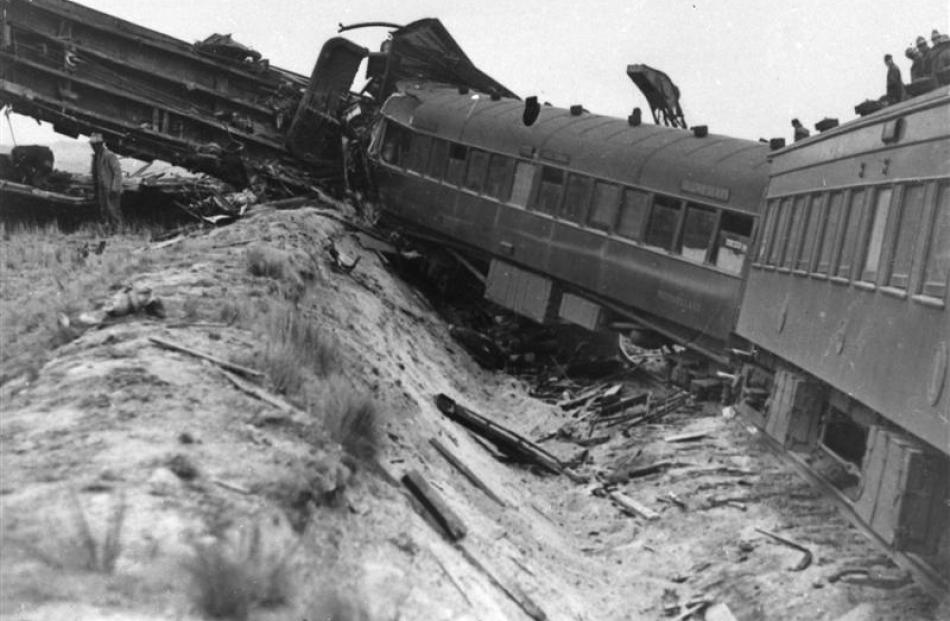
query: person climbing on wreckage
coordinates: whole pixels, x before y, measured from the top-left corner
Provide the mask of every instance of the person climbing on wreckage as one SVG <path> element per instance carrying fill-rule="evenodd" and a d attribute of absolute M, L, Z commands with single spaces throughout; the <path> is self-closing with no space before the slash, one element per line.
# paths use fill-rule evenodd
<path fill-rule="evenodd" d="M 93 150 L 92 167 L 92 176 L 95 199 L 100 211 L 100 217 L 110 232 L 114 233 L 123 222 L 121 210 L 122 173 L 119 161 L 116 155 L 107 148 L 100 133 L 94 133 L 90 135 L 89 142 Z"/>

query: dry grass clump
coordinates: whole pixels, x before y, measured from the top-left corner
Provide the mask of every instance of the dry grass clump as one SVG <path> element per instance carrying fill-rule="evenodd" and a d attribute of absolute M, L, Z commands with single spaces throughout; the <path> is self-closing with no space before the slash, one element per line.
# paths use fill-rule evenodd
<path fill-rule="evenodd" d="M 226 309 L 229 316 L 239 317 L 241 322 L 256 333 L 260 344 L 252 354 L 234 362 L 252 366 L 264 372 L 273 390 L 299 402 L 305 401 L 305 385 L 310 377 L 325 378 L 339 370 L 342 362 L 338 342 L 315 324 L 301 311 L 281 301 L 263 300 L 257 305 L 230 306 Z"/>
<path fill-rule="evenodd" d="M 23 227 L 14 229 L 2 229 L 3 242 L 0 246 L 0 264 L 3 270 L 4 285 L 0 290 L 0 366 L 0 376 L 11 377 L 41 365 L 50 350 L 74 339 L 79 333 L 59 324 L 58 317 L 62 314 L 69 316 L 81 311 L 95 309 L 97 300 L 107 297 L 111 285 L 122 283 L 135 273 L 147 269 L 152 262 L 146 253 L 132 253 L 148 241 L 148 230 L 101 238 L 92 227 L 66 234 L 54 227 Z"/>
<path fill-rule="evenodd" d="M 69 495 L 69 523 L 61 525 L 47 524 L 46 534 L 54 539 L 44 544 L 22 541 L 17 542 L 23 549 L 48 565 L 57 569 L 99 572 L 108 574 L 113 572 L 122 550 L 121 535 L 127 508 L 126 496 L 123 491 L 116 497 L 111 510 L 107 517 L 101 540 L 95 535 L 76 492 L 72 491 Z"/>
<path fill-rule="evenodd" d="M 236 541 L 220 534 L 209 541 L 195 540 L 191 542 L 192 554 L 182 564 L 191 579 L 193 601 L 204 615 L 214 618 L 246 619 L 254 608 L 272 608 L 289 604 L 295 588 L 291 559 L 294 549 L 274 549 L 268 543 L 260 522 L 256 521 Z"/>
<path fill-rule="evenodd" d="M 245 254 L 249 274 L 255 276 L 282 279 L 293 272 L 288 253 L 279 250 L 271 247 L 256 244 L 249 247 Z"/>
<path fill-rule="evenodd" d="M 331 439 L 339 444 L 347 454 L 359 461 L 366 463 L 373 463 L 378 455 L 380 440 L 380 416 L 377 404 L 371 397 L 357 390 L 341 377 L 334 377 L 324 388 L 323 395 L 310 405 L 310 410 L 320 421 Z"/>

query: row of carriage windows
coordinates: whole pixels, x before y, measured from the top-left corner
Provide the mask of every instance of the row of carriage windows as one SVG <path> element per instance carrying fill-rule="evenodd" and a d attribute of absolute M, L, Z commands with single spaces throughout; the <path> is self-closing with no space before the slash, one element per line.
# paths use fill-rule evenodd
<path fill-rule="evenodd" d="M 846 281 L 861 282 L 940 299 L 944 299 L 950 270 L 950 184 L 911 183 L 836 191 L 776 199 L 769 202 L 763 225 L 763 234 L 756 263 Z M 919 285 L 912 284 L 912 276 L 918 268 L 920 272 Z"/>
<path fill-rule="evenodd" d="M 651 247 L 675 253 L 695 262 L 709 264 L 737 274 L 741 271 L 752 234 L 753 220 L 751 216 L 617 184 L 559 168 L 489 152 L 410 131 L 400 125 L 388 124 L 381 148 L 381 158 L 387 163 L 445 183 L 463 188 L 501 202 L 557 217 L 584 227 L 615 234 Z"/>

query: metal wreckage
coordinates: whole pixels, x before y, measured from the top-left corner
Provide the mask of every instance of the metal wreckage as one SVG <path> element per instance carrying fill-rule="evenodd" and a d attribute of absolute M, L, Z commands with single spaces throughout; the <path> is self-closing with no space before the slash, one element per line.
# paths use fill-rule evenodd
<path fill-rule="evenodd" d="M 383 27 L 392 30 L 383 51 L 373 52 L 339 36 L 325 42 L 310 77 L 273 66 L 257 51 L 238 42 L 227 34 L 215 34 L 192 44 L 65 0 L 5 0 L 0 7 L 0 104 L 10 111 L 51 123 L 56 132 L 71 137 L 101 133 L 112 152 L 148 162 L 158 159 L 273 199 L 320 189 L 339 195 L 345 190 L 364 193 L 369 183 L 365 158 L 370 128 L 380 108 L 401 80 L 416 79 L 444 83 L 510 99 L 518 96 L 475 67 L 443 25 L 436 19 L 423 19 L 404 26 L 381 22 L 341 26 L 340 32 L 363 27 Z M 8 198 L 4 218 L 16 220 L 49 205 L 59 206 L 59 216 L 91 204 L 91 186 L 53 174 L 52 157 L 39 162 L 14 153 L 0 161 L 0 191 Z M 204 205 L 225 210 L 232 201 L 222 199 L 222 188 L 209 181 L 162 179 L 141 175 L 132 180 L 133 200 L 182 212 L 154 197 L 168 192 L 183 211 Z M 646 94 L 656 118 L 684 125 L 677 102 L 667 95 L 679 92 L 664 74 L 643 65 L 631 66 L 631 77 Z M 367 59 L 365 86 L 358 92 L 350 91 L 363 60 Z"/>

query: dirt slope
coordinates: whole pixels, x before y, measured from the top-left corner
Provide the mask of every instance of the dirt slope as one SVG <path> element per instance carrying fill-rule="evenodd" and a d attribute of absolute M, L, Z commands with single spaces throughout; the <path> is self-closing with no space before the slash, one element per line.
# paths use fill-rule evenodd
<path fill-rule="evenodd" d="M 760 447 L 740 423 L 723 419 L 717 408 L 694 407 L 596 448 L 581 472 L 590 477 L 641 450 L 640 459 L 672 461 L 667 471 L 620 487 L 661 514 L 659 521 L 628 517 L 587 486 L 499 462 L 476 439 L 439 414 L 432 397 L 440 392 L 533 438 L 552 432 L 571 416 L 530 396 L 524 381 L 480 369 L 456 343 L 425 300 L 389 273 L 377 255 L 363 248 L 333 213 L 306 207 L 295 211 L 259 211 L 237 224 L 160 248 L 144 249 L 149 259 L 129 280 L 163 300 L 166 318 L 135 315 L 108 322 L 61 346 L 34 375 L 5 382 L 0 395 L 0 511 L 4 535 L 0 573 L 0 616 L 19 619 L 189 619 L 216 613 L 256 619 L 527 619 L 517 600 L 531 599 L 550 619 L 654 619 L 699 595 L 728 604 L 739 619 L 831 619 L 868 600 L 874 618 L 936 618 L 935 604 L 912 586 L 884 588 L 827 581 L 833 570 L 855 563 L 888 565 L 878 552 Z M 449 543 L 414 510 L 396 479 L 411 468 L 419 471 L 463 519 L 469 532 L 459 547 Z M 293 404 L 282 408 L 249 394 L 216 364 L 158 346 L 155 336 L 265 373 L 259 385 Z M 471 485 L 428 444 L 435 436 L 485 479 L 504 506 Z M 805 541 L 816 554 L 812 567 L 791 573 L 801 554 L 761 537 L 755 526 Z M 327 248 L 330 239 L 345 258 L 361 260 L 350 274 L 332 269 Z M 665 435 L 702 429 L 708 436 L 694 443 L 668 444 Z M 375 411 L 378 431 L 353 423 L 353 412 Z M 548 448 L 565 459 L 580 450 L 573 444 L 554 442 Z M 716 497 L 741 497 L 745 510 L 715 503 Z M 686 510 L 662 501 L 671 491 L 687 503 Z"/>

